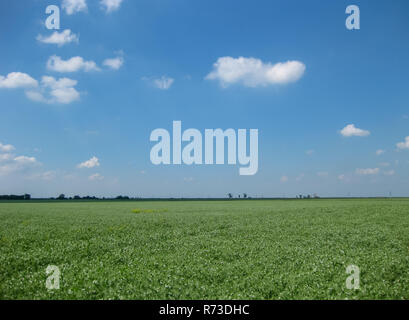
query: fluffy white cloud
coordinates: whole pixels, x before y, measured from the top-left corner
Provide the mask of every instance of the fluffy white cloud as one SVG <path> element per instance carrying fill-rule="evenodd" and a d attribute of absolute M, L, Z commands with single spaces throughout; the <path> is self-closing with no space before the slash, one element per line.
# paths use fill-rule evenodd
<path fill-rule="evenodd" d="M 59 56 L 53 55 L 48 59 L 47 64 L 47 69 L 52 71 L 61 72 L 74 72 L 82 70 L 86 72 L 93 71 L 99 71 L 99 69 L 94 61 L 86 61 L 80 56 L 73 57 L 67 60 L 62 60 Z"/>
<path fill-rule="evenodd" d="M 362 137 L 370 135 L 370 133 L 369 131 L 357 128 L 356 128 L 354 124 L 349 124 L 341 130 L 341 135 L 345 136 L 343 137 L 348 137 L 357 136 Z"/>
<path fill-rule="evenodd" d="M 15 149 L 14 146 L 13 146 L 9 144 L 5 145 L 0 142 L 0 151 L 3 152 L 9 152 L 14 150 Z"/>
<path fill-rule="evenodd" d="M 114 70 L 117 70 L 123 65 L 124 61 L 123 57 L 117 56 L 119 57 L 109 59 L 105 59 L 103 62 L 103 65 L 108 67 Z"/>
<path fill-rule="evenodd" d="M 79 164 L 77 167 L 80 168 L 92 168 L 100 166 L 99 159 L 95 156 L 90 159 L 84 162 Z"/>
<path fill-rule="evenodd" d="M 62 8 L 65 9 L 66 13 L 69 15 L 82 11 L 87 11 L 87 5 L 86 0 L 63 0 L 62 4 Z"/>
<path fill-rule="evenodd" d="M 15 157 L 11 155 L 2 158 L 0 162 L 0 176 L 2 175 L 6 175 L 11 174 L 17 172 L 21 172 L 39 165 L 40 163 L 34 157 L 20 156 Z"/>
<path fill-rule="evenodd" d="M 11 145 L 5 145 L 0 142 L 0 152 L 8 152 L 0 154 L 0 176 L 11 174 L 17 172 L 24 171 L 39 165 L 41 164 L 34 157 L 22 156 L 17 156 L 9 152 L 13 151 L 15 148 Z"/>
<path fill-rule="evenodd" d="M 385 152 L 385 150 L 380 149 L 376 151 L 376 155 L 379 155 L 377 156 L 384 154 Z"/>
<path fill-rule="evenodd" d="M 218 80 L 223 87 L 237 83 L 243 84 L 244 86 L 251 87 L 264 86 L 278 84 L 284 84 L 294 82 L 300 79 L 304 74 L 306 67 L 302 62 L 296 61 L 289 61 L 275 64 L 262 62 L 261 59 L 240 57 L 239 58 L 227 57 L 220 57 L 213 66 L 213 70 L 207 75 L 205 79 L 212 80 Z"/>
<path fill-rule="evenodd" d="M 36 87 L 38 86 L 38 82 L 30 76 L 28 74 L 19 72 L 11 72 L 5 77 L 0 75 L 0 88 L 14 89 L 15 88 L 23 88 Z"/>
<path fill-rule="evenodd" d="M 356 174 L 361 175 L 375 175 L 379 173 L 379 168 L 368 168 L 366 169 L 356 169 Z"/>
<path fill-rule="evenodd" d="M 101 8 L 102 8 L 108 13 L 110 13 L 116 10 L 118 10 L 122 2 L 122 0 L 101 0 L 100 2 Z"/>
<path fill-rule="evenodd" d="M 34 101 L 47 103 L 52 104 L 56 103 L 67 104 L 80 99 L 80 93 L 74 88 L 78 81 L 67 78 L 61 78 L 57 80 L 53 77 L 49 76 L 42 76 L 41 87 L 38 91 L 26 91 L 26 96 L 30 99 Z M 48 97 L 43 94 L 46 92 Z"/>
<path fill-rule="evenodd" d="M 101 174 L 97 173 L 94 174 L 89 176 L 88 179 L 92 181 L 103 180 L 104 178 Z"/>
<path fill-rule="evenodd" d="M 38 35 L 36 39 L 40 42 L 48 44 L 57 44 L 58 46 L 62 46 L 65 44 L 73 42 L 79 43 L 79 38 L 76 34 L 72 33 L 70 29 L 66 29 L 66 30 L 60 32 L 56 31 L 49 36 L 47 37 L 42 35 Z"/>
<path fill-rule="evenodd" d="M 169 77 L 163 76 L 161 78 L 155 79 L 153 81 L 154 85 L 158 88 L 162 90 L 167 90 L 171 87 L 174 82 L 174 79 Z"/>
<path fill-rule="evenodd" d="M 15 158 L 14 157 L 14 161 L 19 164 L 21 165 L 25 165 L 32 164 L 36 163 L 36 159 L 35 157 L 19 156 Z"/>
<path fill-rule="evenodd" d="M 409 149 L 409 136 L 406 137 L 404 142 L 401 142 L 397 143 L 398 150 L 399 149 Z"/>

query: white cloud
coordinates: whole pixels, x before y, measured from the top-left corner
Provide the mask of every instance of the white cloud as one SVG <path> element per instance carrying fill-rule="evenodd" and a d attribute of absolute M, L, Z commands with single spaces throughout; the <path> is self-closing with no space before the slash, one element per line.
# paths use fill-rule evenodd
<path fill-rule="evenodd" d="M 153 81 L 154 85 L 158 88 L 162 90 L 167 90 L 171 87 L 174 82 L 174 79 L 169 77 L 163 76 L 161 78 L 155 79 Z"/>
<path fill-rule="evenodd" d="M 401 142 L 397 143 L 398 150 L 399 149 L 409 149 L 409 136 L 406 137 L 404 142 Z"/>
<path fill-rule="evenodd" d="M 42 35 L 38 35 L 36 39 L 40 42 L 48 44 L 57 44 L 58 46 L 62 46 L 65 44 L 73 42 L 79 43 L 79 38 L 76 34 L 72 33 L 70 29 L 67 29 L 61 32 L 56 31 L 49 36 L 47 37 Z"/>
<path fill-rule="evenodd" d="M 379 173 L 379 168 L 368 168 L 366 169 L 356 169 L 356 174 L 361 175 L 375 175 Z"/>
<path fill-rule="evenodd" d="M 69 15 L 75 14 L 75 13 L 83 11 L 87 12 L 87 5 L 86 0 L 63 0 L 62 7 L 66 12 Z"/>
<path fill-rule="evenodd" d="M 339 176 L 338 174 L 338 179 L 342 181 L 344 181 L 346 178 L 345 174 L 340 174 Z"/>
<path fill-rule="evenodd" d="M 0 154 L 0 163 L 3 162 L 5 162 L 11 160 L 13 158 L 13 154 L 7 153 L 3 154 Z"/>
<path fill-rule="evenodd" d="M 380 149 L 376 151 L 376 155 L 378 155 L 378 156 L 383 154 L 387 151 Z"/>
<path fill-rule="evenodd" d="M 40 165 L 40 164 L 34 157 L 20 156 L 15 157 L 10 155 L 6 157 L 2 157 L 2 160 L 0 166 L 0 175 L 6 175 L 27 170 L 36 166 Z"/>
<path fill-rule="evenodd" d="M 390 171 L 386 171 L 385 170 L 384 175 L 391 176 L 395 174 L 395 171 L 393 170 L 388 170 Z"/>
<path fill-rule="evenodd" d="M 109 59 L 105 59 L 103 62 L 103 65 L 108 67 L 114 70 L 117 70 L 123 65 L 124 61 L 123 57 L 117 56 L 119 57 Z"/>
<path fill-rule="evenodd" d="M 40 90 L 34 91 L 26 91 L 26 96 L 30 99 L 34 101 L 47 103 L 51 104 L 55 103 L 68 104 L 77 100 L 80 98 L 80 93 L 74 88 L 77 84 L 78 81 L 67 78 L 61 78 L 57 80 L 53 77 L 49 76 L 43 76 L 42 78 Z M 47 92 L 48 97 L 44 97 L 44 92 Z"/>
<path fill-rule="evenodd" d="M 23 88 L 36 87 L 38 86 L 38 82 L 30 76 L 28 74 L 19 72 L 11 72 L 5 77 L 0 75 L 0 88 L 12 89 L 19 88 Z"/>
<path fill-rule="evenodd" d="M 23 156 L 19 156 L 14 159 L 15 162 L 21 165 L 24 165 L 36 163 L 36 158 L 32 157 Z"/>
<path fill-rule="evenodd" d="M 357 128 L 356 128 L 354 124 L 350 124 L 341 130 L 341 135 L 343 135 L 345 137 L 359 136 L 362 137 L 370 135 L 370 133 L 369 131 Z"/>
<path fill-rule="evenodd" d="M 4 145 L 0 142 L 0 152 L 8 152 L 0 154 L 0 176 L 3 176 L 16 173 L 25 172 L 34 168 L 41 165 L 35 157 L 23 156 L 22 155 L 18 156 L 9 152 L 15 150 L 14 146 L 10 145 Z"/>
<path fill-rule="evenodd" d="M 94 174 L 89 176 L 88 179 L 92 181 L 103 180 L 104 178 L 101 174 L 97 173 Z"/>
<path fill-rule="evenodd" d="M 99 69 L 94 61 L 86 61 L 80 56 L 73 57 L 67 60 L 62 60 L 59 56 L 53 55 L 48 59 L 47 64 L 47 69 L 52 71 L 61 72 L 76 72 L 82 70 L 86 72 L 93 71 L 99 71 Z"/>
<path fill-rule="evenodd" d="M 108 13 L 110 13 L 116 10 L 118 10 L 122 2 L 122 0 L 101 0 L 100 2 L 101 8 L 105 10 Z"/>
<path fill-rule="evenodd" d="M 15 147 L 9 144 L 5 145 L 0 142 L 0 151 L 3 152 L 9 152 L 14 150 L 15 148 Z"/>
<path fill-rule="evenodd" d="M 285 175 L 281 177 L 280 180 L 283 184 L 284 183 L 288 182 L 288 180 L 289 180 L 287 176 L 286 177 Z"/>
<path fill-rule="evenodd" d="M 235 58 L 227 56 L 228 57 L 220 57 L 213 66 L 213 70 L 207 75 L 205 79 L 210 80 L 218 80 L 223 87 L 233 84 L 238 83 L 248 87 L 264 86 L 278 84 L 284 84 L 298 81 L 304 74 L 306 67 L 302 62 L 296 61 L 289 61 L 282 63 L 277 63 L 273 65 L 272 63 L 263 63 L 260 59 L 243 57 Z"/>
<path fill-rule="evenodd" d="M 95 156 L 90 159 L 82 163 L 77 166 L 79 168 L 92 168 L 100 166 L 99 159 Z"/>
<path fill-rule="evenodd" d="M 40 102 L 48 102 L 45 100 L 47 100 L 40 91 L 26 91 L 25 93 L 27 97 L 28 98 L 33 101 Z"/>

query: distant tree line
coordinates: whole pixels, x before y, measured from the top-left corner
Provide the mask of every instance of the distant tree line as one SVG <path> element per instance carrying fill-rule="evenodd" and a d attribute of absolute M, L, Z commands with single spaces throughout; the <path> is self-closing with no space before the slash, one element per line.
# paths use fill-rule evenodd
<path fill-rule="evenodd" d="M 36 199 L 39 200 L 133 200 L 140 199 L 142 198 L 134 197 L 134 198 L 127 196 L 120 195 L 115 197 L 104 197 L 88 196 L 84 196 L 82 197 L 78 195 L 76 195 L 72 197 L 67 197 L 63 194 L 58 195 L 60 196 L 55 197 Z M 0 195 L 0 201 L 5 200 L 34 200 L 31 196 L 30 194 L 25 194 L 23 195 Z"/>
<path fill-rule="evenodd" d="M 316 199 L 320 198 L 317 194 L 309 195 L 310 194 L 306 195 L 304 195 L 300 194 L 302 195 L 297 195 L 296 198 L 299 199 Z"/>
<path fill-rule="evenodd" d="M 311 194 L 305 195 L 299 194 L 301 195 L 296 195 L 295 199 L 316 199 L 321 198 L 317 195 L 319 194 L 314 193 L 316 194 L 310 195 Z M 241 194 L 238 194 L 236 199 L 253 199 L 250 197 L 245 193 Z M 235 197 L 232 193 L 228 193 L 227 195 L 228 199 L 235 199 Z"/>
<path fill-rule="evenodd" d="M 247 193 L 243 193 L 242 195 L 240 194 L 238 194 L 237 198 L 242 199 L 250 199 L 252 198 L 248 196 Z M 229 199 L 233 199 L 234 197 L 235 196 L 231 193 L 228 193 L 227 195 Z"/>
<path fill-rule="evenodd" d="M 31 195 L 29 194 L 26 194 L 22 195 L 0 195 L 0 200 L 31 200 Z"/>
<path fill-rule="evenodd" d="M 76 195 L 72 197 L 67 197 L 63 194 L 61 194 L 56 198 L 52 198 L 50 199 L 63 200 L 129 200 L 140 199 L 138 198 L 132 198 L 128 196 L 124 196 L 120 195 L 116 197 L 107 197 L 109 198 L 104 197 L 100 198 L 101 197 L 91 196 L 86 196 L 82 197 L 78 195 Z"/>

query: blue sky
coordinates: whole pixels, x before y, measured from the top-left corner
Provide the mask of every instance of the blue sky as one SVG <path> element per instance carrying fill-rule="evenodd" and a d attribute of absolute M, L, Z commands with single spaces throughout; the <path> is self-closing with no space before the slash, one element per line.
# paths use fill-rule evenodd
<path fill-rule="evenodd" d="M 0 194 L 29 193 L 34 196 L 81 195 L 115 196 L 122 193 L 132 196 L 157 197 L 223 197 L 229 192 L 236 194 L 245 192 L 253 196 L 291 196 L 316 193 L 322 196 L 380 196 L 384 195 L 409 196 L 409 130 L 409 5 L 408 1 L 251 1 L 114 0 L 18 1 L 0 1 Z M 171 129 L 173 120 L 181 120 L 183 129 L 259 129 L 259 170 L 255 176 L 239 176 L 238 166 L 220 165 L 152 165 L 149 156 L 153 143 L 148 139 L 155 128 Z M 293 77 L 272 82 L 262 71 L 290 60 L 304 65 L 306 70 L 296 69 Z M 360 7 L 360 30 L 347 30 L 345 9 L 350 3 Z M 60 30 L 47 30 L 45 8 L 51 4 L 60 6 Z M 232 65 L 213 66 L 222 57 L 229 57 Z M 261 62 L 261 70 L 254 70 L 251 61 Z M 226 85 L 226 69 L 234 74 Z M 206 78 L 213 71 L 219 71 L 214 79 Z M 246 68 L 244 74 L 237 74 L 239 66 Z M 49 38 L 58 31 L 59 39 Z"/>

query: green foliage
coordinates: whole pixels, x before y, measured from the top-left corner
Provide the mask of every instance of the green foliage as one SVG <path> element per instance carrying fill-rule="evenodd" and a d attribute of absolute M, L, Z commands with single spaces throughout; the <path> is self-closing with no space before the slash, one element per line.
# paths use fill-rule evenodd
<path fill-rule="evenodd" d="M 320 200 L 236 201 L 210 201 L 138 202 L 141 211 L 155 214 L 131 214 L 137 202 L 90 202 L 0 203 L 0 299 L 409 299 L 409 199 Z M 361 270 L 361 289 L 356 291 L 346 289 L 346 266 L 356 264 Z M 59 266 L 61 274 L 60 290 L 48 291 L 45 287 L 47 265 Z"/>

